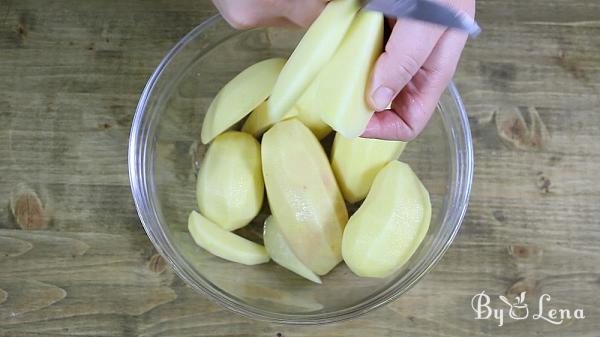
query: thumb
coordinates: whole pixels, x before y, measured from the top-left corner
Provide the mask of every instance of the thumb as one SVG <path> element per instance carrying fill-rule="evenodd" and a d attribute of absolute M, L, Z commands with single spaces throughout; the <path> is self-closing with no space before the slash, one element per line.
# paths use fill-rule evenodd
<path fill-rule="evenodd" d="M 377 60 L 372 71 L 368 97 L 369 103 L 374 110 L 379 111 L 385 110 L 426 61 L 445 30 L 443 27 L 409 19 L 397 20 L 384 51 Z"/>

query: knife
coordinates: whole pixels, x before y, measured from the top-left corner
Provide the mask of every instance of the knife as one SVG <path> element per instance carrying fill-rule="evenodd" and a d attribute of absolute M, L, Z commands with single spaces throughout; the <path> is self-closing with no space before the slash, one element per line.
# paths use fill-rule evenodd
<path fill-rule="evenodd" d="M 430 0 L 362 0 L 363 7 L 368 10 L 380 12 L 386 16 L 398 18 L 407 17 L 418 20 L 458 29 L 462 30 L 468 33 L 471 38 L 477 37 L 481 31 L 481 29 L 475 20 L 463 11 L 453 9 Z"/>

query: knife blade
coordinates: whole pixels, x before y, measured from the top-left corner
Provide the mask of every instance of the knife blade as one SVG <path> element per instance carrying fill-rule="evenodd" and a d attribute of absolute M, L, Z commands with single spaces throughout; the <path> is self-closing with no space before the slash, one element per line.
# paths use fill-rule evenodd
<path fill-rule="evenodd" d="M 363 0 L 363 7 L 368 10 L 382 12 L 385 16 L 398 18 L 407 17 L 415 19 L 465 31 L 473 38 L 479 35 L 481 29 L 475 20 L 463 11 L 453 9 L 430 0 Z"/>

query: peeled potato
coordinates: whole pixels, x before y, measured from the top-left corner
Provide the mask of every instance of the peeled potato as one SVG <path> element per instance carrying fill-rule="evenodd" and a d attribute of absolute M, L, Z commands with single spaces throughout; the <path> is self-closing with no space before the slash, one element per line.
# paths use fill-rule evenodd
<path fill-rule="evenodd" d="M 277 78 L 286 61 L 284 58 L 273 58 L 262 61 L 251 66 L 240 73 L 224 86 L 210 104 L 202 126 L 201 137 L 202 143 L 207 144 L 215 137 L 228 129 L 247 115 L 266 99 L 270 94 Z"/>
<path fill-rule="evenodd" d="M 285 65 L 276 83 L 268 103 L 268 112 L 272 120 L 278 120 L 290 110 L 305 90 L 332 56 L 342 40 L 360 6 L 359 0 L 334 0 L 329 3 L 305 34 Z"/>
<path fill-rule="evenodd" d="M 344 198 L 349 202 L 353 203 L 364 199 L 367 195 L 374 179 L 378 172 L 388 163 L 398 158 L 404 149 L 406 144 L 405 142 L 362 138 L 347 138 L 338 133 L 335 137 L 331 154 L 331 164 Z"/>
<path fill-rule="evenodd" d="M 205 249 L 212 254 L 227 260 L 247 265 L 254 265 L 268 262 L 270 258 L 265 248 L 262 246 L 223 229 L 200 214 L 192 210 L 188 220 L 188 229 L 196 244 Z"/>
<path fill-rule="evenodd" d="M 256 137 L 260 136 L 272 126 L 281 120 L 272 120 L 269 116 L 267 112 L 267 101 L 265 101 L 254 110 L 249 116 L 242 127 L 242 131 L 251 134 Z M 280 119 L 283 120 L 297 116 L 298 112 L 296 108 L 292 108 L 285 116 Z"/>
<path fill-rule="evenodd" d="M 325 153 L 319 142 L 306 126 L 294 118 L 277 124 L 264 134 L 262 142 L 262 152 L 263 172 L 270 209 L 280 225 L 280 229 L 290 247 L 301 262 L 318 275 L 324 275 L 341 261 L 341 239 L 344 226 L 348 218 L 346 207 Z"/>
<path fill-rule="evenodd" d="M 359 276 L 372 277 L 387 277 L 396 271 L 409 260 L 424 238 L 428 230 L 431 217 L 431 206 L 428 192 L 410 167 L 405 163 L 394 161 L 386 165 L 377 175 L 367 197 L 361 206 L 349 220 L 343 235 L 342 252 L 344 260 L 350 269 Z"/>
<path fill-rule="evenodd" d="M 200 168 L 196 186 L 198 206 L 202 214 L 226 230 L 234 230 L 245 226 L 257 215 L 261 208 L 264 196 L 264 184 L 261 165 L 260 148 L 258 141 L 248 134 L 235 131 L 229 131 L 216 137 L 210 146 L 203 160 Z"/>
<path fill-rule="evenodd" d="M 331 127 L 321 120 L 322 108 L 320 102 L 320 94 L 314 80 L 313 82 L 302 95 L 296 104 L 298 114 L 297 118 L 307 126 L 319 140 L 324 138 L 332 131 Z"/>
<path fill-rule="evenodd" d="M 270 256 L 276 263 L 293 272 L 313 282 L 321 284 L 321 279 L 298 259 L 290 248 L 282 234 L 276 221 L 273 216 L 269 216 L 265 221 L 264 232 L 263 236 L 265 247 Z"/>
<path fill-rule="evenodd" d="M 341 45 L 332 58 L 323 69 L 316 81 L 319 94 L 323 121 L 329 125 L 336 131 L 348 138 L 358 137 L 363 133 L 373 113 L 366 100 L 366 89 L 371 70 L 377 58 L 381 54 L 383 46 L 383 17 L 381 13 L 362 10 L 358 13 Z"/>

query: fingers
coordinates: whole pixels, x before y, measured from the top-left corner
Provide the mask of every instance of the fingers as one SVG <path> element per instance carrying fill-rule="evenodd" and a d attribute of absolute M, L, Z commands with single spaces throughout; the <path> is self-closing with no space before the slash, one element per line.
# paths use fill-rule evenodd
<path fill-rule="evenodd" d="M 413 77 L 427 59 L 445 30 L 443 27 L 408 19 L 397 20 L 383 53 L 377 60 L 371 76 L 368 99 L 369 103 L 374 110 L 380 111 L 385 109 Z"/>
<path fill-rule="evenodd" d="M 448 30 L 442 36 L 430 55 L 408 84 L 403 88 L 398 96 L 392 103 L 392 110 L 387 110 L 375 113 L 362 137 L 372 138 L 409 141 L 418 135 L 425 127 L 432 115 L 440 98 L 451 79 L 455 71 L 467 38 L 466 34 L 453 30 Z"/>
<path fill-rule="evenodd" d="M 247 29 L 262 26 L 296 26 L 307 27 L 315 20 L 326 4 L 327 0 L 246 0 L 242 1 L 238 0 L 211 0 L 228 23 L 237 29 Z"/>
<path fill-rule="evenodd" d="M 313 0 L 309 1 L 303 0 L 298 1 L 283 1 L 284 5 L 283 11 L 286 18 L 294 24 L 301 27 L 308 27 L 318 16 L 322 11 L 326 5 L 328 1 L 326 0 Z"/>
<path fill-rule="evenodd" d="M 410 130 L 403 130 L 409 126 L 403 121 L 400 118 L 393 110 L 383 110 L 374 114 L 369 121 L 368 125 L 361 137 L 366 138 L 389 140 L 401 140 L 408 141 L 402 135 L 413 132 Z"/>
<path fill-rule="evenodd" d="M 291 25 L 290 21 L 274 9 L 274 6 L 266 6 L 266 0 L 249 0 L 245 1 L 233 0 L 212 0 L 214 4 L 225 19 L 231 26 L 237 29 L 247 29 L 262 26 L 270 26 Z"/>

